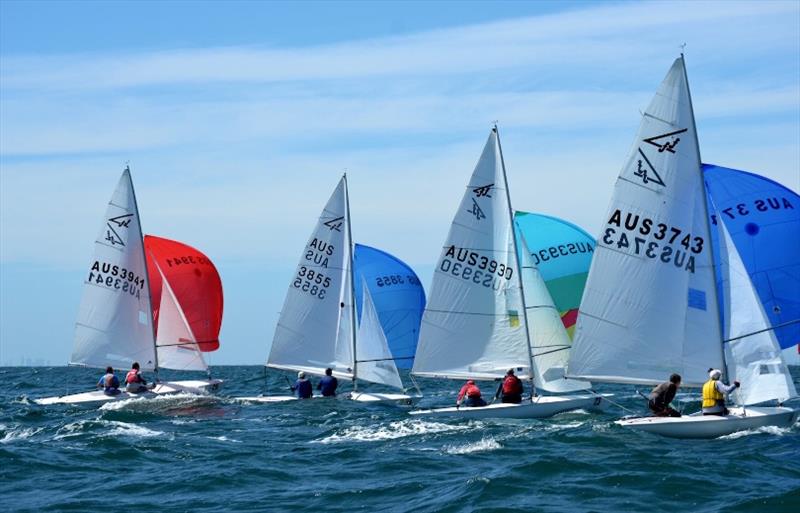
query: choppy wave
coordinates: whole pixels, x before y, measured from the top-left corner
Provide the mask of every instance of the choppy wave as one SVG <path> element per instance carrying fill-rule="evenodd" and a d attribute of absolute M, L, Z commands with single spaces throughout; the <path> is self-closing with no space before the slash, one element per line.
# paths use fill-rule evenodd
<path fill-rule="evenodd" d="M 451 444 L 447 445 L 443 448 L 443 452 L 447 454 L 459 455 L 468 454 L 479 452 L 486 452 L 503 448 L 501 444 L 493 438 L 484 438 L 476 442 L 461 444 Z"/>
<path fill-rule="evenodd" d="M 792 431 L 792 427 L 785 427 L 783 428 L 775 426 L 764 426 L 762 427 L 740 431 L 719 437 L 719 439 L 725 439 L 732 440 L 744 437 L 755 435 L 765 434 L 777 436 L 784 436 Z"/>
<path fill-rule="evenodd" d="M 43 431 L 44 428 L 38 427 L 35 428 L 9 427 L 5 425 L 0 425 L 0 431 L 4 435 L 0 439 L 0 444 L 8 444 L 14 442 L 30 439 L 37 434 Z"/>
<path fill-rule="evenodd" d="M 161 412 L 173 409 L 217 403 L 219 399 L 210 395 L 195 394 L 186 392 L 179 392 L 181 393 L 158 395 L 154 397 L 135 397 L 104 403 L 98 409 L 105 411 L 155 412 Z"/>
<path fill-rule="evenodd" d="M 375 442 L 417 436 L 469 430 L 473 428 L 469 425 L 455 425 L 411 419 L 407 419 L 383 424 L 364 426 L 355 426 L 349 427 L 316 441 L 323 444 L 347 442 Z"/>

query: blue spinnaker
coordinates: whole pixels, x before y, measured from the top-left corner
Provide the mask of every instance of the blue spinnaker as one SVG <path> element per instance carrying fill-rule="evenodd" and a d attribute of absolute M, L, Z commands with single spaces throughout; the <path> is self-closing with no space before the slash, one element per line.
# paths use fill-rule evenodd
<path fill-rule="evenodd" d="M 718 217 L 723 219 L 753 283 L 772 326 L 785 325 L 774 330 L 782 349 L 800 344 L 800 322 L 790 323 L 800 319 L 800 196 L 784 186 L 767 178 L 748 172 L 713 165 L 703 164 L 706 184 L 710 198 L 709 205 L 712 227 L 716 227 Z M 712 239 L 719 291 L 719 247 L 717 229 L 711 229 Z"/>
<path fill-rule="evenodd" d="M 570 337 L 573 335 L 579 307 L 595 246 L 595 239 L 581 228 L 567 221 L 547 215 L 517 211 L 515 215 L 515 222 L 524 236 L 534 264 L 537 266 Z"/>
<path fill-rule="evenodd" d="M 398 368 L 411 368 L 418 341 L 420 324 L 426 301 L 423 286 L 414 271 L 406 264 L 390 254 L 369 246 L 356 244 L 354 254 L 355 295 L 359 319 L 363 300 L 361 282 L 365 280 L 374 303 L 391 352 Z"/>

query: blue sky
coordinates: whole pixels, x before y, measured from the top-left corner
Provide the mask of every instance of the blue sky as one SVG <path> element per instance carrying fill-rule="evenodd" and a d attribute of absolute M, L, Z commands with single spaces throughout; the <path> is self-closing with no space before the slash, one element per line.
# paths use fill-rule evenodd
<path fill-rule="evenodd" d="M 345 168 L 350 179 L 354 239 L 389 251 L 415 267 L 426 285 L 452 215 L 493 120 L 499 120 L 514 207 L 568 218 L 594 234 L 599 228 L 617 175 L 639 123 L 639 115 L 684 43 L 703 161 L 767 175 L 797 191 L 800 187 L 800 9 L 798 2 L 608 2 L 276 3 L 258 2 L 0 2 L 0 363 L 19 363 L 21 357 L 40 358 L 58 364 L 68 361 L 83 275 L 105 205 L 126 162 L 130 162 L 145 232 L 186 242 L 205 251 L 217 264 L 225 286 L 226 305 L 221 348 L 210 363 L 263 363 L 291 273 L 318 214 Z"/>

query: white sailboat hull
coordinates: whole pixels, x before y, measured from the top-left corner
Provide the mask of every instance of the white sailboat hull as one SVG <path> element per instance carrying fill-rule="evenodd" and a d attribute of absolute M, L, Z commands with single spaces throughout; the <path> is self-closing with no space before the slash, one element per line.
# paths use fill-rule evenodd
<path fill-rule="evenodd" d="M 694 414 L 677 418 L 669 417 L 646 417 L 618 420 L 616 424 L 629 428 L 674 438 L 714 438 L 731 434 L 735 432 L 768 426 L 785 427 L 790 427 L 796 422 L 800 411 L 785 407 L 754 407 L 740 408 L 730 408 L 730 413 L 725 416 Z"/>
<path fill-rule="evenodd" d="M 601 411 L 608 407 L 609 403 L 605 398 L 609 397 L 613 394 L 602 394 L 598 395 L 587 394 L 583 395 L 555 396 L 538 396 L 533 402 L 525 401 L 519 404 L 501 403 L 488 405 L 484 407 L 451 407 L 412 411 L 408 413 L 418 416 L 445 416 L 472 419 L 499 418 L 546 418 L 563 412 L 580 409 L 596 411 Z"/>
<path fill-rule="evenodd" d="M 423 396 L 418 395 L 410 396 L 412 395 L 393 393 L 375 393 L 351 392 L 349 395 L 349 399 L 357 402 L 374 403 L 389 402 L 407 405 L 412 405 Z"/>
<path fill-rule="evenodd" d="M 129 393 L 123 390 L 120 394 L 112 396 L 107 395 L 101 390 L 38 399 L 33 402 L 41 405 L 66 404 L 78 404 L 82 405 L 99 404 L 134 398 L 151 398 L 163 395 L 182 393 L 205 394 L 211 391 L 216 391 L 223 381 L 218 379 L 193 380 L 162 382 L 157 384 L 151 391 L 135 394 Z"/>

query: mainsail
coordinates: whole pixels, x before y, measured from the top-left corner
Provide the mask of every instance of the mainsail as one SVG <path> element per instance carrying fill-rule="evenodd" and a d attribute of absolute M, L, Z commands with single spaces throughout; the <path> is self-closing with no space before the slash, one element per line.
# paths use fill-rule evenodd
<path fill-rule="evenodd" d="M 425 293 L 421 283 L 415 272 L 406 264 L 392 255 L 376 248 L 360 244 L 355 244 L 354 255 L 354 274 L 356 284 L 365 281 L 377 313 L 391 352 L 398 368 L 411 368 L 416 351 L 422 315 L 425 307 Z M 358 316 L 363 315 L 363 293 L 361 288 L 355 288 Z"/>
<path fill-rule="evenodd" d="M 153 370 L 157 363 L 155 353 L 150 298 L 139 215 L 129 170 L 126 168 L 108 205 L 94 248 L 94 254 L 85 279 L 76 325 L 74 345 L 70 363 L 95 367 L 111 366 L 125 368 L 135 361 L 139 362 L 143 370 Z"/>
<path fill-rule="evenodd" d="M 346 180 L 343 176 L 328 201 L 304 249 L 289 287 L 275 332 L 267 363 L 269 367 L 289 370 L 304 371 L 320 375 L 330 366 L 338 377 L 353 378 L 353 355 L 352 288 L 350 274 L 351 257 Z"/>
<path fill-rule="evenodd" d="M 585 381 L 565 379 L 565 369 L 571 345 L 571 341 L 538 268 L 533 262 L 525 237 L 520 234 L 520 243 L 519 248 L 521 273 L 526 304 L 529 333 L 533 355 L 534 373 L 534 383 L 537 388 L 556 393 L 570 392 L 592 388 L 591 384 Z"/>
<path fill-rule="evenodd" d="M 159 312 L 162 294 L 162 272 L 164 280 L 168 281 L 182 314 L 186 320 L 200 349 L 205 352 L 218 350 L 220 344 L 218 339 L 222 321 L 223 307 L 223 296 L 221 280 L 214 264 L 205 254 L 190 246 L 180 242 L 150 235 L 145 235 L 144 240 L 153 306 L 153 315 L 157 337 L 160 331 Z"/>
<path fill-rule="evenodd" d="M 568 375 L 594 381 L 651 384 L 663 382 L 673 371 L 681 374 L 685 385 L 699 386 L 706 381 L 708 367 L 722 368 L 723 360 L 706 200 L 691 100 L 682 56 L 676 60 L 644 114 L 631 153 L 617 180 L 603 230 L 599 237 L 580 309 L 574 344 L 569 362 Z"/>
<path fill-rule="evenodd" d="M 755 290 L 723 220 L 718 220 L 723 298 L 725 313 L 725 359 L 730 380 L 739 380 L 742 385 L 737 391 L 737 403 L 744 405 L 751 405 L 773 400 L 784 401 L 797 395 L 792 378 L 781 356 L 780 348 Z"/>
<path fill-rule="evenodd" d="M 402 383 L 374 304 L 366 282 L 362 280 L 362 288 L 363 306 L 356 338 L 357 378 L 371 382 L 391 386 L 399 389 L 403 389 Z"/>
<path fill-rule="evenodd" d="M 436 267 L 427 305 L 423 317 L 418 348 L 412 372 L 417 375 L 454 378 L 495 379 L 500 377 L 510 368 L 519 369 L 518 377 L 530 377 L 530 350 L 520 285 L 518 264 L 514 249 L 514 236 L 502 157 L 496 130 L 492 130 L 456 213 Z"/>
<path fill-rule="evenodd" d="M 710 212 L 712 224 L 716 225 L 719 219 L 723 221 L 757 292 L 768 319 L 786 356 L 791 355 L 797 362 L 800 339 L 800 235 L 800 195 L 779 183 L 753 173 L 707 164 L 702 166 L 709 193 L 717 210 Z M 721 254 L 716 250 L 718 243 L 717 230 L 713 230 L 712 235 L 716 255 Z"/>

